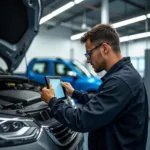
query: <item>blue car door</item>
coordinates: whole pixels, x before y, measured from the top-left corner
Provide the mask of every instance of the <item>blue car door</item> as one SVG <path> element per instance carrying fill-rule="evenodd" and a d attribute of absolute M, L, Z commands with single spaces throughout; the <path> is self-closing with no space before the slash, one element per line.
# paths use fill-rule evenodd
<path fill-rule="evenodd" d="M 62 81 L 65 82 L 69 82 L 75 89 L 77 85 L 76 84 L 77 77 L 76 79 L 75 75 L 76 77 L 76 72 L 75 72 L 69 67 L 70 66 L 66 64 L 63 62 L 58 62 L 60 61 L 54 63 L 54 75 L 57 76 L 61 76 Z"/>
<path fill-rule="evenodd" d="M 49 63 L 46 61 L 35 61 L 31 67 L 30 69 L 31 69 L 29 73 L 29 77 L 31 81 L 32 80 L 43 84 L 46 84 L 44 76 L 45 78 L 46 74 L 47 76 L 49 71 L 48 69 L 49 67 Z"/>

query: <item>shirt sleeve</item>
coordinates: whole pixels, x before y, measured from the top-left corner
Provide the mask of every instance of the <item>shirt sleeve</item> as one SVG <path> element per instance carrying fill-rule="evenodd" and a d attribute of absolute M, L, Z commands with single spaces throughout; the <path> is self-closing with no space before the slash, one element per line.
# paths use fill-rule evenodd
<path fill-rule="evenodd" d="M 93 94 L 89 94 L 86 92 L 74 90 L 72 97 L 73 98 L 77 99 L 78 102 L 82 104 L 86 104 L 94 95 Z"/>
<path fill-rule="evenodd" d="M 92 97 L 83 107 L 84 108 L 79 108 L 75 109 L 70 106 L 69 106 L 62 101 L 60 101 L 55 98 L 52 99 L 49 104 L 50 107 L 55 119 L 56 119 L 63 124 L 75 131 L 82 132 L 89 132 L 95 130 L 108 124 L 116 118 L 116 117 L 130 101 L 133 95 L 131 90 L 129 87 L 122 79 L 113 77 L 115 78 L 113 78 L 109 79 L 103 86 L 99 92 L 99 93 Z"/>

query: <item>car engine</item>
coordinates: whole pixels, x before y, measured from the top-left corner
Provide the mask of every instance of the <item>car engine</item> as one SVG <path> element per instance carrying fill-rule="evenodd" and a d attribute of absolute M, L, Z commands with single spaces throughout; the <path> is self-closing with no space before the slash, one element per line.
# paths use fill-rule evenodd
<path fill-rule="evenodd" d="M 40 95 L 40 91 L 43 86 L 44 88 L 44 85 L 40 85 L 27 79 L 23 77 L 6 75 L 1 75 L 0 78 L 0 113 L 3 114 L 14 115 L 18 117 L 28 117 L 33 118 L 42 126 L 47 126 L 47 132 L 48 134 L 55 143 L 60 146 L 66 146 L 70 144 L 74 139 L 77 135 L 77 132 L 72 131 L 71 129 L 65 126 L 54 119 L 51 113 L 51 111 L 47 104 L 45 102 L 41 101 Z M 72 102 L 68 99 L 63 100 L 68 104 L 72 105 Z"/>

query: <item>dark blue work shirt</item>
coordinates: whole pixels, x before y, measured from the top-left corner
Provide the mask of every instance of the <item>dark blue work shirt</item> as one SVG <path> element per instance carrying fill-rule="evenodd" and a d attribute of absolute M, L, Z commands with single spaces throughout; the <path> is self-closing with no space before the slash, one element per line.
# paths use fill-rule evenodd
<path fill-rule="evenodd" d="M 88 143 L 89 150 L 146 150 L 146 146 L 148 127 L 148 103 L 147 96 L 144 84 L 142 79 L 139 74 L 134 68 L 130 61 L 130 58 L 124 58 L 116 63 L 106 74 L 102 79 L 103 83 L 99 88 L 97 94 L 91 95 L 84 92 L 74 91 L 73 96 L 75 98 L 81 103 L 84 104 L 83 108 L 74 109 L 63 102 L 58 100 L 54 98 L 50 101 L 49 105 L 55 118 L 60 122 L 65 125 L 69 127 L 75 131 L 82 132 L 89 132 L 89 136 Z"/>

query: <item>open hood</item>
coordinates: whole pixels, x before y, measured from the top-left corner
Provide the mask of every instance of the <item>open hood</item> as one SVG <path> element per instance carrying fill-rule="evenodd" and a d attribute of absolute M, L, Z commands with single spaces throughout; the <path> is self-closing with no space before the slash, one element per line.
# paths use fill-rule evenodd
<path fill-rule="evenodd" d="M 39 23 L 41 16 L 42 13 L 41 0 L 0 0 L 0 56 L 6 63 L 8 68 L 7 72 L 12 72 L 17 68 L 24 57 L 33 39 L 38 32 L 39 27 Z"/>

